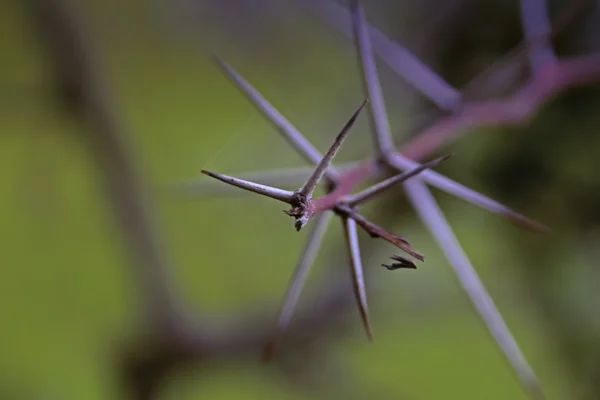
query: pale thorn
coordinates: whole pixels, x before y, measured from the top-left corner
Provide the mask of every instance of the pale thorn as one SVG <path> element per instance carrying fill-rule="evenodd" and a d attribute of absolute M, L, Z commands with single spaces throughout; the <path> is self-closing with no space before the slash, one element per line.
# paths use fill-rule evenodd
<path fill-rule="evenodd" d="M 382 156 L 394 150 L 394 145 L 384 103 L 384 99 L 378 75 L 375 59 L 373 53 L 372 45 L 362 4 L 359 0 L 351 0 L 351 14 L 355 40 L 361 68 L 363 85 L 371 104 L 369 114 L 371 123 L 373 143 L 377 156 Z"/>
<path fill-rule="evenodd" d="M 496 201 L 466 186 L 452 180 L 443 175 L 431 170 L 427 170 L 422 172 L 419 179 L 439 189 L 464 200 L 495 213 L 503 215 L 508 218 L 513 223 L 531 230 L 544 233 L 549 232 L 549 228 L 542 224 L 524 216 Z M 387 161 L 389 165 L 400 170 L 409 170 L 418 166 L 419 164 L 405 157 L 400 153 L 394 152 L 387 157 Z"/>
<path fill-rule="evenodd" d="M 359 107 L 344 126 L 340 132 L 336 137 L 333 143 L 327 152 L 323 157 L 311 175 L 303 186 L 298 191 L 309 199 L 310 199 L 316 187 L 326 172 L 333 159 L 341 147 L 350 129 L 355 122 L 358 116 L 368 101 L 366 98 Z"/>
<path fill-rule="evenodd" d="M 323 157 L 320 153 L 274 106 L 255 88 L 243 77 L 224 61 L 213 55 L 213 58 L 220 69 L 246 96 L 257 109 L 273 124 L 288 143 L 307 161 L 313 165 L 318 165 Z M 335 169 L 331 168 L 326 171 L 328 177 L 332 179 L 336 179 L 340 176 Z"/>
<path fill-rule="evenodd" d="M 396 184 L 405 181 L 426 169 L 434 168 L 444 161 L 451 157 L 453 155 L 446 155 L 420 165 L 408 171 L 396 175 L 380 182 L 354 195 L 347 196 L 344 200 L 345 203 L 353 207 L 366 202 Z"/>
<path fill-rule="evenodd" d="M 454 234 L 437 202 L 423 181 L 419 180 L 411 180 L 404 184 L 408 199 L 424 224 L 445 254 L 460 284 L 495 341 L 526 389 L 533 394 L 532 398 L 539 399 L 543 398 L 540 384 L 533 370 L 509 329 L 502 316 Z"/>
<path fill-rule="evenodd" d="M 262 359 L 266 362 L 272 358 L 275 352 L 281 336 L 287 331 L 296 309 L 301 294 L 324 237 L 333 215 L 330 211 L 318 215 L 308 235 L 305 246 L 300 258 L 297 263 L 291 280 L 285 295 L 284 301 L 277 318 L 277 324 L 273 333 L 263 351 Z"/>
<path fill-rule="evenodd" d="M 365 331 L 369 340 L 372 341 L 373 337 L 372 328 L 370 323 L 365 283 L 358 239 L 356 222 L 351 217 L 342 217 L 351 270 L 353 287 L 355 297 L 359 310 Z"/>
<path fill-rule="evenodd" d="M 210 172 L 202 169 L 201 173 L 228 184 L 239 188 L 268 197 L 290 204 L 295 196 L 294 192 L 264 185 L 240 179 L 226 175 Z"/>

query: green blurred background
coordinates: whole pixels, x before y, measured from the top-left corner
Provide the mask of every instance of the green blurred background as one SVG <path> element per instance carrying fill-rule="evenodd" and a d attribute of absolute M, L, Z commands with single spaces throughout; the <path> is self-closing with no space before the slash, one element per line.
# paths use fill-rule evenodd
<path fill-rule="evenodd" d="M 306 234 L 295 232 L 277 204 L 254 197 L 189 199 L 173 190 L 172 183 L 197 177 L 202 167 L 224 173 L 304 165 L 302 161 L 212 64 L 208 56 L 216 52 L 247 78 L 321 150 L 363 98 L 353 43 L 291 1 L 100 1 L 71 2 L 100 51 L 121 123 L 130 130 L 135 159 L 149 185 L 168 251 L 178 295 L 194 313 L 217 316 L 260 310 L 275 315 Z M 117 399 L 125 396 L 117 354 L 123 341 L 140 334 L 142 293 L 101 187 L 96 166 L 86 150 L 86 132 L 65 113 L 51 91 L 53 76 L 25 6 L 19 0 L 0 1 L 0 276 L 0 399 Z M 598 251 L 600 182 L 596 174 L 600 99 L 597 86 L 574 90 L 549 103 L 526 127 L 471 132 L 439 151 L 457 153 L 439 171 L 552 227 L 552 234 L 540 235 L 520 230 L 499 217 L 433 189 L 462 244 L 546 389 L 549 399 L 599 398 L 600 340 Z M 363 262 L 379 285 L 372 297 L 375 341 L 369 344 L 361 331 L 357 312 L 353 331 L 330 341 L 331 354 L 348 374 L 347 384 L 376 392 L 376 398 L 525 399 L 515 377 L 458 286 L 446 260 L 399 192 L 366 209 L 370 216 L 390 230 L 405 235 L 428 259 L 419 270 L 389 272 L 377 266 L 394 250 L 361 234 L 361 243 L 370 247 Z M 517 44 L 521 37 L 517 1 L 396 2 L 380 0 L 367 3 L 367 14 L 372 23 L 403 44 L 459 88 Z M 163 384 L 160 399 L 212 399 L 307 398 L 314 395 L 295 389 L 259 363 L 220 363 L 174 371 Z M 417 133 L 408 131 L 414 118 L 432 107 L 382 63 L 380 68 L 392 126 L 399 144 Z M 560 55 L 598 51 L 600 25 L 597 6 L 577 18 L 557 39 Z M 339 226 L 334 224 L 317 262 L 305 298 L 334 264 L 346 264 Z M 472 98 L 485 98 L 518 86 L 528 71 L 522 60 L 501 79 L 493 71 Z M 336 162 L 362 159 L 370 154 L 367 120 L 361 117 Z M 552 14 L 557 16 L 569 1 L 552 1 Z"/>

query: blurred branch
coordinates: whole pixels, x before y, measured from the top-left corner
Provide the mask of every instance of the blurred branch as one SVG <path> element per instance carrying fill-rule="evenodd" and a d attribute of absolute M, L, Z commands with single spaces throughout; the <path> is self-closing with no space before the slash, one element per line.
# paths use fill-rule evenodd
<path fill-rule="evenodd" d="M 106 193 L 131 255 L 137 268 L 136 272 L 144 289 L 148 314 L 156 317 L 158 324 L 168 324 L 170 317 L 178 313 L 169 288 L 167 274 L 169 267 L 160 236 L 146 194 L 127 143 L 125 129 L 119 125 L 115 110 L 110 107 L 115 103 L 107 91 L 108 87 L 99 71 L 100 63 L 95 58 L 93 47 L 78 24 L 72 10 L 60 0 L 28 0 L 30 8 L 37 24 L 40 37 L 47 46 L 56 67 L 57 79 L 64 95 L 62 99 L 73 117 L 87 126 L 86 132 L 90 150 L 102 175 Z"/>
<path fill-rule="evenodd" d="M 127 142 L 125 129 L 118 123 L 117 113 L 112 107 L 115 102 L 108 92 L 109 86 L 102 75 L 97 51 L 87 37 L 72 9 L 60 0 L 29 0 L 28 6 L 37 24 L 39 36 L 45 43 L 56 66 L 57 80 L 68 96 L 61 98 L 72 117 L 85 125 L 91 153 L 96 161 L 98 170 L 102 174 L 105 191 L 136 268 L 135 273 L 146 299 L 146 311 L 152 323 L 148 334 L 143 333 L 123 350 L 122 359 L 127 382 L 133 398 L 148 399 L 155 395 L 162 378 L 174 368 L 192 362 L 220 359 L 257 357 L 272 333 L 271 317 L 259 315 L 236 317 L 231 325 L 203 319 L 195 323 L 185 317 L 185 313 L 176 300 L 168 279 L 170 267 L 142 180 L 136 168 Z M 350 286 L 327 282 L 325 290 L 308 313 L 298 315 L 296 322 L 289 331 L 286 342 L 294 342 L 289 353 L 302 353 L 325 337 L 325 332 L 340 325 L 342 313 L 354 303 Z"/>
<path fill-rule="evenodd" d="M 535 74 L 546 64 L 556 62 L 556 57 L 551 42 L 551 27 L 546 0 L 520 0 L 522 22 L 525 39 L 529 48 L 529 55 L 532 72 Z"/>
<path fill-rule="evenodd" d="M 517 126 L 529 122 L 540 108 L 563 92 L 571 88 L 588 85 L 600 82 L 600 53 L 581 56 L 576 58 L 560 60 L 543 66 L 532 80 L 507 99 L 500 99 L 475 103 L 467 103 L 454 115 L 443 118 L 425 130 L 408 143 L 402 147 L 401 152 L 409 158 L 418 160 L 425 157 L 438 149 L 448 141 L 455 138 L 460 134 L 486 127 L 511 126 Z"/>

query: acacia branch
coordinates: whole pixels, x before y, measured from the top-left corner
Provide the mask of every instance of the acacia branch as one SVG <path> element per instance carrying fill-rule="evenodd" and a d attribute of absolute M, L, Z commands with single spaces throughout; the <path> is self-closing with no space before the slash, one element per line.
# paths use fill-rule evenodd
<path fill-rule="evenodd" d="M 455 139 L 461 134 L 488 127 L 509 126 L 519 126 L 528 122 L 533 118 L 540 108 L 565 91 L 572 88 L 594 84 L 600 82 L 600 53 L 576 57 L 571 59 L 563 59 L 543 66 L 531 80 L 513 95 L 505 99 L 487 101 L 476 103 L 468 103 L 458 112 L 454 115 L 442 118 L 399 149 L 402 154 L 414 160 L 420 160 L 438 150 L 449 141 Z"/>

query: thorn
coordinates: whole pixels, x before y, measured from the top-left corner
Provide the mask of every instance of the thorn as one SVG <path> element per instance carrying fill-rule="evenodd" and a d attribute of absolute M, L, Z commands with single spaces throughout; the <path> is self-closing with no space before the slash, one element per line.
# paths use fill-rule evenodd
<path fill-rule="evenodd" d="M 327 152 L 323 157 L 311 175 L 303 186 L 298 191 L 310 199 L 316 187 L 328 168 L 331 162 L 341 147 L 351 127 L 352 127 L 361 111 L 367 103 L 369 99 L 365 99 L 345 125 L 335 139 L 333 143 Z"/>
<path fill-rule="evenodd" d="M 351 19 L 361 72 L 364 89 L 370 99 L 370 111 L 369 115 L 371 124 L 371 131 L 373 143 L 377 156 L 382 156 L 394 150 L 394 145 L 391 133 L 383 96 L 373 52 L 371 39 L 363 9 L 361 2 L 357 0 L 353 0 L 350 5 L 351 13 Z"/>
<path fill-rule="evenodd" d="M 323 156 L 318 151 L 270 102 L 243 77 L 224 61 L 215 56 L 213 58 L 218 67 L 228 78 L 247 98 L 270 123 L 275 126 L 277 130 L 290 145 L 308 162 L 312 165 L 318 165 Z M 329 168 L 326 174 L 332 178 L 337 178 L 337 172 Z"/>
<path fill-rule="evenodd" d="M 359 244 L 358 240 L 356 222 L 347 216 L 342 217 L 349 259 L 349 263 L 351 270 L 354 293 L 359 310 L 364 329 L 369 340 L 372 341 L 373 335 L 369 315 L 366 290 L 365 284 Z"/>
<path fill-rule="evenodd" d="M 508 218 L 510 222 L 519 227 L 524 228 L 530 231 L 547 234 L 552 232 L 550 228 L 545 225 L 538 222 L 527 217 L 517 213 L 511 210 L 504 212 L 504 214 Z"/>
<path fill-rule="evenodd" d="M 215 173 L 205 170 L 201 170 L 201 173 L 233 186 L 268 197 L 290 204 L 295 196 L 294 192 L 263 185 L 222 174 Z"/>
<path fill-rule="evenodd" d="M 398 183 L 406 181 L 408 179 L 417 175 L 426 169 L 434 168 L 435 167 L 452 156 L 452 154 L 443 156 L 426 163 L 420 165 L 408 171 L 396 175 L 378 183 L 354 195 L 347 197 L 345 201 L 349 206 L 355 206 L 363 203 L 373 198 Z"/>

